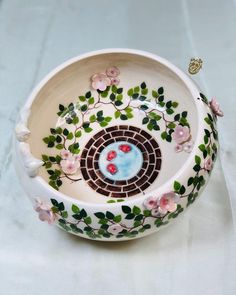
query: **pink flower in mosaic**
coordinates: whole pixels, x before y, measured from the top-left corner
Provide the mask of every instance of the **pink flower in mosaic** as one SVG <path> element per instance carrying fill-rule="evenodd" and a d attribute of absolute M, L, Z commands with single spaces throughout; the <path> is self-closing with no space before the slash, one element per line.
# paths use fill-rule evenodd
<path fill-rule="evenodd" d="M 106 86 L 110 86 L 111 85 L 111 81 L 106 75 L 102 73 L 100 73 L 93 75 L 91 78 L 91 85 L 93 89 L 103 91 L 108 87 Z"/>
<path fill-rule="evenodd" d="M 223 113 L 220 109 L 220 105 L 219 104 L 216 100 L 217 99 L 213 98 L 212 99 L 210 102 L 210 107 L 214 114 L 217 116 L 223 117 L 224 114 Z"/>
<path fill-rule="evenodd" d="M 144 207 L 145 205 L 146 209 L 151 210 L 155 208 L 157 208 L 157 198 L 150 196 L 152 197 L 147 198 L 144 202 Z"/>
<path fill-rule="evenodd" d="M 55 222 L 56 218 L 56 216 L 51 209 L 51 207 L 49 205 L 42 201 L 37 199 L 35 203 L 34 209 L 38 214 L 38 216 L 41 221 L 45 221 L 49 224 L 53 224 Z"/>
<path fill-rule="evenodd" d="M 190 131 L 188 127 L 186 126 L 184 126 L 178 125 L 175 129 L 173 133 L 173 138 L 177 144 L 180 144 L 188 140 L 189 140 L 190 136 Z"/>
<path fill-rule="evenodd" d="M 122 226 L 118 224 L 114 224 L 110 226 L 109 227 L 107 230 L 108 232 L 114 235 L 118 234 L 119 233 L 123 230 Z"/>
<path fill-rule="evenodd" d="M 177 196 L 174 192 L 170 192 L 165 194 L 160 198 L 159 202 L 160 212 L 162 212 L 164 214 L 168 212 L 174 212 L 177 208 L 177 204 L 179 199 L 178 194 Z"/>
<path fill-rule="evenodd" d="M 211 158 L 209 158 L 205 161 L 204 166 L 204 168 L 209 171 L 212 170 L 213 164 L 213 162 Z"/>
<path fill-rule="evenodd" d="M 119 69 L 117 67 L 113 66 L 114 67 L 107 68 L 106 72 L 107 76 L 112 78 L 117 77 L 120 73 Z"/>

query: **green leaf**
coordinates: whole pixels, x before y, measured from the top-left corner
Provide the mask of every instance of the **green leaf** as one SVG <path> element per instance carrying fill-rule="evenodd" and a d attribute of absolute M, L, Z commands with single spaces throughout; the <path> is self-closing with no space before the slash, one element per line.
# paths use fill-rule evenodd
<path fill-rule="evenodd" d="M 140 89 L 140 88 L 141 87 L 137 86 L 135 87 L 134 88 L 134 93 L 139 93 Z"/>
<path fill-rule="evenodd" d="M 146 88 L 144 89 L 142 89 L 141 92 L 142 95 L 147 95 L 148 93 L 148 89 Z"/>
<path fill-rule="evenodd" d="M 106 211 L 106 218 L 108 219 L 112 219 L 113 221 L 114 215 L 114 214 L 109 211 Z"/>
<path fill-rule="evenodd" d="M 49 157 L 47 155 L 43 154 L 42 157 L 43 161 L 48 161 Z"/>
<path fill-rule="evenodd" d="M 146 83 L 144 82 L 142 82 L 140 86 L 142 88 L 140 89 L 145 89 L 146 87 Z"/>
<path fill-rule="evenodd" d="M 112 88 L 111 89 L 113 93 L 116 93 L 117 92 L 117 88 L 116 85 L 112 85 Z"/>
<path fill-rule="evenodd" d="M 66 137 L 69 133 L 68 128 L 67 130 L 66 127 L 63 131 L 63 133 Z"/>
<path fill-rule="evenodd" d="M 120 117 L 121 120 L 127 120 L 128 119 L 127 115 L 123 114 L 121 114 Z"/>
<path fill-rule="evenodd" d="M 201 161 L 201 158 L 200 157 L 196 155 L 195 158 L 195 163 L 199 165 L 200 165 Z"/>
<path fill-rule="evenodd" d="M 94 101 L 94 97 L 91 97 L 91 99 L 90 97 L 88 101 L 89 105 L 93 104 L 95 100 Z"/>
<path fill-rule="evenodd" d="M 70 132 L 67 136 L 68 141 L 69 140 L 73 139 L 73 137 L 74 137 L 72 132 Z"/>
<path fill-rule="evenodd" d="M 193 169 L 194 171 L 199 172 L 201 170 L 201 166 L 197 164 L 193 167 Z"/>
<path fill-rule="evenodd" d="M 178 192 L 181 187 L 181 185 L 178 181 L 174 181 L 174 190 Z"/>
<path fill-rule="evenodd" d="M 118 100 L 115 101 L 115 106 L 119 106 L 123 104 L 122 101 Z"/>
<path fill-rule="evenodd" d="M 93 129 L 89 127 L 87 128 L 86 128 L 83 130 L 87 133 L 90 133 Z"/>
<path fill-rule="evenodd" d="M 176 127 L 175 123 L 172 122 L 170 123 L 166 126 L 170 129 L 174 129 Z"/>
<path fill-rule="evenodd" d="M 110 122 L 112 119 L 112 117 L 108 117 L 110 116 L 106 117 L 105 116 L 105 121 L 108 122 Z"/>
<path fill-rule="evenodd" d="M 116 98 L 118 101 L 122 101 L 123 97 L 123 95 L 122 94 L 118 94 L 116 97 Z"/>
<path fill-rule="evenodd" d="M 146 118 L 143 118 L 142 123 L 143 125 L 148 123 L 149 122 L 149 118 L 148 117 L 144 117 Z"/>
<path fill-rule="evenodd" d="M 105 121 L 99 123 L 101 127 L 105 127 L 109 124 Z"/>
<path fill-rule="evenodd" d="M 73 203 L 71 208 L 73 213 L 79 213 L 80 211 L 79 207 L 78 207 L 74 204 Z"/>
<path fill-rule="evenodd" d="M 122 218 L 122 216 L 120 215 L 118 215 L 114 217 L 113 220 L 113 221 L 117 223 L 121 222 Z"/>
<path fill-rule="evenodd" d="M 104 91 L 101 93 L 101 97 L 105 98 L 106 97 L 108 96 L 108 91 Z"/>
<path fill-rule="evenodd" d="M 102 117 L 103 115 L 103 111 L 102 110 L 97 112 L 97 117 Z"/>
<path fill-rule="evenodd" d="M 105 214 L 101 212 L 94 213 L 94 215 L 99 219 L 104 219 L 105 218 Z"/>
<path fill-rule="evenodd" d="M 161 137 L 164 141 L 166 139 L 167 135 L 168 135 L 166 131 L 165 131 L 161 133 Z"/>
<path fill-rule="evenodd" d="M 65 107 L 61 104 L 59 104 L 59 109 L 62 113 L 64 111 Z"/>
<path fill-rule="evenodd" d="M 117 110 L 116 112 L 115 110 L 115 114 L 114 114 L 116 119 L 120 117 L 121 112 Z"/>
<path fill-rule="evenodd" d="M 58 144 L 57 143 L 56 148 L 60 150 L 63 149 L 63 145 L 62 144 Z"/>
<path fill-rule="evenodd" d="M 127 91 L 128 96 L 132 96 L 133 94 L 133 89 L 132 88 Z"/>
<path fill-rule="evenodd" d="M 162 87 L 161 86 L 158 90 L 158 94 L 161 95 L 163 95 L 164 91 L 164 88 Z"/>
<path fill-rule="evenodd" d="M 79 132 L 78 130 L 75 134 L 75 137 L 78 137 L 76 138 L 81 137 L 82 133 L 80 129 Z"/>
<path fill-rule="evenodd" d="M 92 220 L 90 216 L 89 216 L 85 218 L 84 221 L 86 224 L 91 224 L 92 222 Z"/>
<path fill-rule="evenodd" d="M 116 92 L 118 93 L 116 94 L 121 94 L 123 92 L 123 88 L 118 88 Z"/>
<path fill-rule="evenodd" d="M 79 100 L 82 102 L 86 101 L 86 100 L 85 96 L 79 96 Z"/>
<path fill-rule="evenodd" d="M 199 149 L 203 152 L 204 152 L 206 148 L 204 144 L 202 144 L 198 146 Z"/>
<path fill-rule="evenodd" d="M 148 106 L 146 105 L 141 105 L 140 108 L 142 110 L 147 110 L 148 108 Z"/>
<path fill-rule="evenodd" d="M 131 212 L 131 208 L 127 206 L 122 206 L 122 211 L 126 214 L 132 213 Z"/>
<path fill-rule="evenodd" d="M 174 112 L 174 110 L 172 109 L 166 109 L 166 113 L 169 115 L 173 114 Z"/>
<path fill-rule="evenodd" d="M 173 108 L 177 108 L 178 106 L 178 102 L 172 102 L 172 106 Z"/>
<path fill-rule="evenodd" d="M 139 207 L 135 206 L 134 205 L 132 212 L 136 215 L 140 214 L 141 213 L 141 209 Z"/>
<path fill-rule="evenodd" d="M 154 98 L 158 98 L 159 95 L 158 94 L 156 90 L 154 90 L 152 91 L 152 95 Z"/>
<path fill-rule="evenodd" d="M 183 111 L 185 112 L 182 112 L 182 117 L 185 118 L 187 117 L 187 111 Z"/>
<path fill-rule="evenodd" d="M 59 211 L 63 211 L 65 209 L 64 204 L 65 203 L 62 202 L 58 203 L 57 207 Z"/>
<path fill-rule="evenodd" d="M 52 206 L 58 207 L 58 201 L 55 199 L 50 199 L 52 204 L 54 205 Z"/>
<path fill-rule="evenodd" d="M 90 91 L 86 93 L 85 96 L 86 98 L 90 98 L 91 96 L 91 91 Z"/>
<path fill-rule="evenodd" d="M 135 215 L 136 214 L 130 213 L 128 213 L 125 218 L 125 219 L 129 220 L 134 219 Z"/>
<path fill-rule="evenodd" d="M 49 143 L 49 139 L 50 138 L 46 137 L 42 139 L 44 140 L 43 141 L 47 144 Z"/>
<path fill-rule="evenodd" d="M 88 105 L 86 104 L 85 104 L 81 106 L 81 111 L 84 112 L 88 109 Z"/>

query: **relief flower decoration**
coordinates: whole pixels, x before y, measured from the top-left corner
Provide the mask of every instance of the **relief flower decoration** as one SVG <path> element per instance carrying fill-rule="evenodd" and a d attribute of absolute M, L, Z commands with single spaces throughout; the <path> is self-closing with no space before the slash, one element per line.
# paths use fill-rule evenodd
<path fill-rule="evenodd" d="M 115 235 L 119 233 L 123 230 L 122 226 L 118 224 L 114 224 L 110 226 L 109 227 L 107 231 L 110 233 Z"/>
<path fill-rule="evenodd" d="M 216 100 L 217 99 L 213 98 L 212 99 L 209 104 L 212 111 L 216 116 L 223 117 L 224 114 L 223 113 L 220 109 L 220 105 L 219 104 Z"/>
<path fill-rule="evenodd" d="M 144 201 L 144 205 L 146 209 L 151 210 L 151 214 L 156 217 L 158 216 L 162 216 L 169 212 L 173 212 L 176 211 L 177 207 L 177 205 L 180 199 L 179 195 L 173 192 L 168 192 L 170 193 L 163 194 L 159 199 L 151 196 Z"/>
<path fill-rule="evenodd" d="M 213 162 L 211 158 L 209 158 L 205 161 L 204 166 L 205 170 L 210 171 L 211 171 L 213 166 Z"/>
<path fill-rule="evenodd" d="M 184 151 L 190 153 L 192 150 L 193 145 L 193 141 L 191 141 L 191 136 L 189 127 L 185 126 L 178 125 L 175 129 L 173 133 L 173 138 L 177 144 L 175 147 L 175 151 L 178 152 Z"/>
<path fill-rule="evenodd" d="M 91 78 L 91 85 L 93 89 L 102 91 L 106 90 L 107 87 L 111 85 L 118 85 L 120 81 L 121 80 L 117 77 L 120 73 L 119 69 L 116 67 L 114 66 L 106 69 L 106 73 L 100 73 L 94 74 Z"/>
<path fill-rule="evenodd" d="M 63 150 L 61 153 L 62 160 L 61 160 L 60 164 L 62 171 L 66 174 L 70 175 L 75 174 L 78 170 L 80 166 L 80 156 L 76 155 L 75 155 L 66 150 Z"/>
<path fill-rule="evenodd" d="M 56 219 L 56 215 L 53 212 L 50 206 L 44 202 L 38 199 L 36 199 L 35 202 L 34 209 L 38 214 L 38 216 L 41 221 L 45 221 L 49 224 L 53 224 L 54 223 Z"/>

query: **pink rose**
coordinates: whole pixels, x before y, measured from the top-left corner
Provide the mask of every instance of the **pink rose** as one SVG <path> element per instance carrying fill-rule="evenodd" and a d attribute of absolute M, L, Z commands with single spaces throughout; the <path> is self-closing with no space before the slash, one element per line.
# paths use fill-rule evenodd
<path fill-rule="evenodd" d="M 213 164 L 213 162 L 211 158 L 209 158 L 205 161 L 204 166 L 204 168 L 209 171 L 212 170 Z"/>
<path fill-rule="evenodd" d="M 223 113 L 220 109 L 220 105 L 219 104 L 216 100 L 217 99 L 213 98 L 212 99 L 210 102 L 210 107 L 213 113 L 217 116 L 223 117 Z"/>
<path fill-rule="evenodd" d="M 157 203 L 157 199 L 151 196 L 152 197 L 147 198 L 144 202 L 144 206 L 149 210 L 151 210 L 155 208 L 157 208 L 158 204 Z"/>
<path fill-rule="evenodd" d="M 179 196 L 177 195 L 173 192 L 170 192 L 165 194 L 160 198 L 159 202 L 160 212 L 162 212 L 162 214 L 166 214 L 168 212 L 172 212 L 176 211 L 177 207 L 177 204 L 179 200 Z"/>
<path fill-rule="evenodd" d="M 36 203 L 34 207 L 35 211 L 38 212 L 38 216 L 41 221 L 45 221 L 49 223 L 47 224 L 53 224 L 55 222 L 56 218 L 56 216 L 51 209 L 51 207 L 47 204 L 40 200 L 36 200 Z"/>
<path fill-rule="evenodd" d="M 106 71 L 106 73 L 108 77 L 113 77 L 111 78 L 117 77 L 120 73 L 119 69 L 116 67 L 115 66 L 108 68 Z"/>
<path fill-rule="evenodd" d="M 107 230 L 108 232 L 115 235 L 119 233 L 123 230 L 122 226 L 118 224 L 114 224 L 110 226 L 109 227 Z"/>
<path fill-rule="evenodd" d="M 173 139 L 177 142 L 175 143 L 180 144 L 188 140 L 189 140 L 190 136 L 190 131 L 188 127 L 186 126 L 184 126 L 178 125 L 175 129 L 172 136 L 173 136 Z"/>
<path fill-rule="evenodd" d="M 106 75 L 101 73 L 98 73 L 94 75 L 91 78 L 91 83 L 92 81 L 91 85 L 93 89 L 103 91 L 108 87 L 106 86 L 110 86 L 111 85 L 111 81 Z"/>
<path fill-rule="evenodd" d="M 71 175 L 76 173 L 80 166 L 80 157 L 76 155 L 74 155 L 70 153 L 70 155 L 68 157 L 61 160 L 60 164 L 62 171 L 66 174 Z"/>

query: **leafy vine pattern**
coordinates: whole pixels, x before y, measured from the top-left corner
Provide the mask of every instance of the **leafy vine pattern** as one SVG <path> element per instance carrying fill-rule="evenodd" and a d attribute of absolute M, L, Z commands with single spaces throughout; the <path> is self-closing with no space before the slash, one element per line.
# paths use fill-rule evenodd
<path fill-rule="evenodd" d="M 89 133 L 93 131 L 93 127 L 97 125 L 103 128 L 107 126 L 114 119 L 119 119 L 125 121 L 131 119 L 135 116 L 135 112 L 143 115 L 142 124 L 150 131 L 160 131 L 162 139 L 168 142 L 172 142 L 174 130 L 178 126 L 182 126 L 188 130 L 189 138 L 187 141 L 191 138 L 191 132 L 189 123 L 187 119 L 187 111 L 177 113 L 178 102 L 170 100 L 165 100 L 164 91 L 163 87 L 149 91 L 144 81 L 140 85 L 129 89 L 124 96 L 124 89 L 115 85 L 107 86 L 105 90 L 88 91 L 83 95 L 78 97 L 78 103 L 71 103 L 67 106 L 60 104 L 58 112 L 58 122 L 56 127 L 50 129 L 50 134 L 42 139 L 48 148 L 54 148 L 60 152 L 55 155 L 49 155 L 43 154 L 42 158 L 45 167 L 49 175 L 49 184 L 57 190 L 63 183 L 63 179 L 67 179 L 72 182 L 81 181 L 79 170 L 79 160 L 80 149 L 79 140 L 83 134 Z M 64 160 L 61 152 L 69 151 L 71 155 L 70 161 L 71 165 L 76 165 L 78 169 L 74 169 L 77 173 L 72 172 L 68 169 L 63 169 L 62 161 Z M 104 105 L 109 105 L 113 107 L 114 111 L 113 117 L 106 115 L 101 108 Z M 164 130 L 160 130 L 160 121 L 164 122 Z M 63 128 L 64 124 L 68 124 L 68 128 Z"/>
<path fill-rule="evenodd" d="M 111 211 L 97 212 L 90 216 L 84 208 L 80 208 L 74 204 L 71 207 L 71 212 L 67 211 L 63 202 L 59 202 L 55 199 L 51 199 L 51 205 L 46 206 L 42 205 L 35 210 L 39 213 L 40 219 L 49 223 L 56 221 L 59 226 L 66 231 L 81 235 L 85 235 L 89 238 L 94 239 L 107 239 L 114 237 L 118 239 L 125 238 L 134 238 L 140 235 L 154 227 L 158 227 L 163 226 L 169 223 L 170 219 L 176 218 L 180 213 L 184 211 L 184 207 L 187 207 L 194 202 L 198 195 L 201 188 L 205 185 L 206 179 L 211 172 L 217 155 L 217 144 L 218 136 L 216 128 L 216 115 L 209 110 L 204 120 L 205 124 L 204 135 L 202 142 L 198 147 L 198 154 L 195 155 L 195 163 L 193 167 L 193 174 L 188 179 L 186 183 L 181 183 L 177 180 L 173 183 L 172 194 L 178 195 L 179 199 L 174 211 L 168 211 L 163 214 L 156 214 L 157 211 L 147 207 L 145 202 L 142 207 L 135 206 L 131 207 L 121 203 L 121 213 L 115 216 Z M 186 198 L 186 206 L 183 206 L 184 202 L 180 201 Z M 161 198 L 153 197 L 148 197 L 153 200 Z M 154 208 L 158 209 L 158 205 Z M 207 102 L 205 97 L 205 104 Z"/>

